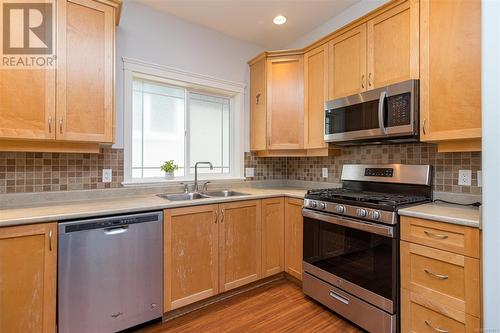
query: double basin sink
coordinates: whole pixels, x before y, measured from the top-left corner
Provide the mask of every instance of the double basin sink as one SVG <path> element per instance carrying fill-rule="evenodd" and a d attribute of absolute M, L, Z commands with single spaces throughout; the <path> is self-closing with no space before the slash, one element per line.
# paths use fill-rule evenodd
<path fill-rule="evenodd" d="M 219 190 L 221 191 L 216 191 L 204 193 L 188 193 L 166 194 L 159 194 L 158 196 L 165 199 L 172 201 L 189 201 L 208 198 L 215 197 L 228 197 L 243 196 L 250 195 L 247 193 L 240 192 L 229 190 Z"/>

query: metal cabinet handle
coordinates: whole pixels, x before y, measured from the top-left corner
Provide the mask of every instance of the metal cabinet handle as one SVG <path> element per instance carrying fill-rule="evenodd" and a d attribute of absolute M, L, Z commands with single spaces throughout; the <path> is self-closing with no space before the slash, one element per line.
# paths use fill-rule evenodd
<path fill-rule="evenodd" d="M 52 118 L 53 117 L 49 116 L 48 121 L 48 125 L 49 133 L 52 133 Z"/>
<path fill-rule="evenodd" d="M 218 210 L 215 210 L 214 215 L 215 215 L 215 219 L 214 223 L 217 224 L 219 217 Z"/>
<path fill-rule="evenodd" d="M 429 275 L 440 280 L 445 280 L 449 278 L 449 276 L 445 275 L 437 274 L 427 269 L 424 269 L 424 272 Z"/>
<path fill-rule="evenodd" d="M 52 240 L 53 234 L 52 230 L 49 230 L 49 251 L 52 251 Z"/>
<path fill-rule="evenodd" d="M 62 135 L 63 131 L 63 118 L 60 118 L 59 125 L 60 132 Z"/>
<path fill-rule="evenodd" d="M 347 305 L 349 304 L 349 299 L 346 298 L 338 294 L 331 290 L 330 289 L 329 295 L 333 298 L 334 298 L 339 301 Z"/>
<path fill-rule="evenodd" d="M 368 78 L 368 83 L 371 88 L 372 85 L 372 73 L 369 73 Z"/>
<path fill-rule="evenodd" d="M 449 331 L 444 329 L 434 327 L 433 325 L 432 327 L 432 322 L 427 320 L 425 320 L 425 324 L 433 330 L 440 333 L 449 333 Z"/>
<path fill-rule="evenodd" d="M 256 104 L 259 105 L 259 101 L 260 99 L 261 93 L 257 93 L 256 98 Z"/>
<path fill-rule="evenodd" d="M 361 86 L 364 90 L 365 86 L 365 75 L 363 74 L 361 78 Z"/>
<path fill-rule="evenodd" d="M 221 221 L 219 222 L 223 223 L 224 221 L 224 217 L 225 217 L 224 213 L 224 209 L 222 209 L 221 212 Z"/>
<path fill-rule="evenodd" d="M 426 132 L 426 127 L 427 119 L 425 119 L 424 118 L 422 127 L 423 133 L 424 135 L 428 134 Z"/>
<path fill-rule="evenodd" d="M 442 234 L 437 234 L 426 231 L 423 232 L 429 237 L 441 240 L 447 239 L 450 236 Z"/>

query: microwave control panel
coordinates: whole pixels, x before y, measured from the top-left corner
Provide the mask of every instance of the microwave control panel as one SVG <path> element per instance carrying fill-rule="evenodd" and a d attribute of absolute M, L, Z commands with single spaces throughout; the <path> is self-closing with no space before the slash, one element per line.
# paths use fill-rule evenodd
<path fill-rule="evenodd" d="M 398 94 L 400 95 L 391 96 L 387 98 L 387 122 L 386 126 L 391 127 L 405 125 L 409 125 L 411 120 L 410 114 L 411 110 L 411 106 L 410 93 Z"/>

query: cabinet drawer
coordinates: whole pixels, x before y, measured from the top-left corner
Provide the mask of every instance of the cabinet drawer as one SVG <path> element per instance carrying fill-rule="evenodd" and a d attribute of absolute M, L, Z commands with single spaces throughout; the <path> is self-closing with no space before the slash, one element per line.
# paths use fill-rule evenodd
<path fill-rule="evenodd" d="M 401 239 L 407 241 L 440 249 L 469 256 L 475 258 L 479 258 L 480 249 L 479 240 L 479 229 L 475 228 L 450 224 L 403 216 L 401 218 Z"/>
<path fill-rule="evenodd" d="M 433 305 L 423 296 L 403 289 L 401 293 L 402 299 L 402 311 L 401 320 L 402 332 L 423 333 L 449 332 L 458 333 L 471 333 L 480 331 L 480 318 L 472 316 L 459 311 L 454 311 L 450 310 L 444 311 L 445 307 Z"/>
<path fill-rule="evenodd" d="M 437 302 L 451 308 L 476 316 L 480 316 L 480 283 L 479 260 L 415 244 L 408 243 L 403 241 L 401 244 L 401 273 L 402 287 L 411 291 L 427 297 L 430 302 Z"/>

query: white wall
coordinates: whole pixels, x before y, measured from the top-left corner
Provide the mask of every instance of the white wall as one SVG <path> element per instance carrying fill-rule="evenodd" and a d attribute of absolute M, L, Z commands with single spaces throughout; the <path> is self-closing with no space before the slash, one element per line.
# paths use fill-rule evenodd
<path fill-rule="evenodd" d="M 117 28 L 116 87 L 116 139 L 115 148 L 123 148 L 123 66 L 122 57 L 133 58 L 156 64 L 168 66 L 198 74 L 201 74 L 248 85 L 248 70 L 247 61 L 262 51 L 261 47 L 228 36 L 167 14 L 133 2 L 126 1 L 123 6 L 120 24 Z M 248 111 L 245 106 L 245 114 L 248 118 Z M 246 134 L 249 128 L 245 128 Z"/>
<path fill-rule="evenodd" d="M 500 0 L 482 0 L 482 7 L 482 127 L 483 131 L 482 136 L 483 199 L 483 292 L 484 332 L 500 332 L 500 312 L 499 308 L 500 292 L 500 261 L 499 257 L 500 235 L 500 217 L 498 208 L 500 200 L 500 178 L 499 174 L 500 156 L 500 136 L 498 132 L 500 125 L 500 62 L 500 19 Z"/>
<path fill-rule="evenodd" d="M 325 22 L 310 32 L 296 40 L 287 46 L 287 48 L 302 48 L 331 33 L 375 9 L 390 0 L 361 0 L 336 16 Z"/>

